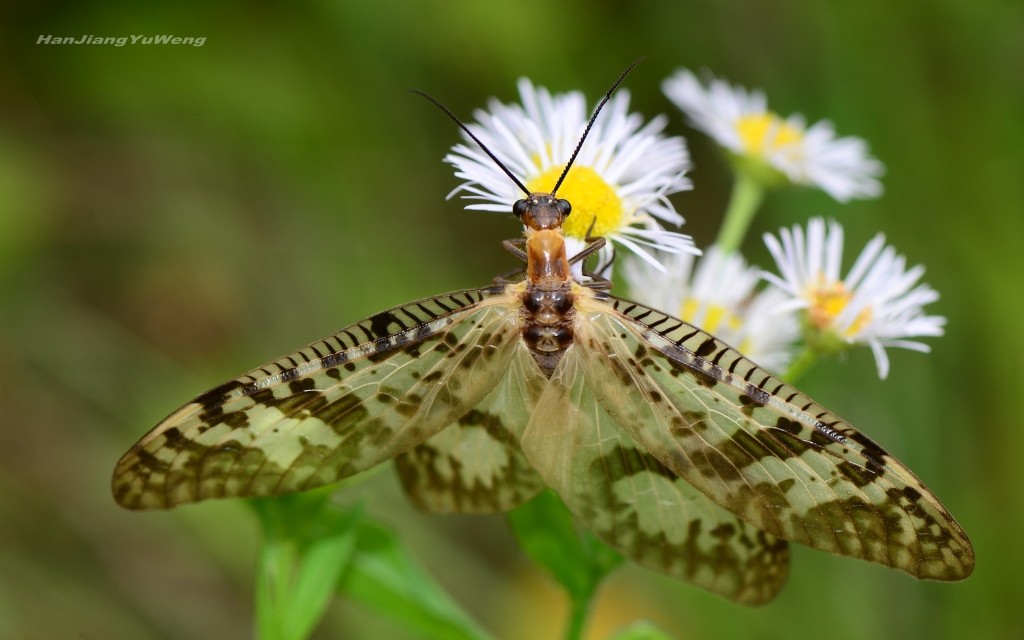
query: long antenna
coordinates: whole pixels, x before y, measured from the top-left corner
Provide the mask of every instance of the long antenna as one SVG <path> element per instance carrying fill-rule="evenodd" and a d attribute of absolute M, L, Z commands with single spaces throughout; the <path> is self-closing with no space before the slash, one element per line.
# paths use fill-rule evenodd
<path fill-rule="evenodd" d="M 556 193 L 578 155 L 584 142 L 596 120 L 597 116 L 605 105 L 610 99 L 613 93 L 635 66 L 644 60 L 644 56 L 640 56 L 630 64 L 615 82 L 609 89 L 600 103 L 599 103 L 589 121 L 581 138 L 562 173 L 551 192 L 552 196 Z"/>
<path fill-rule="evenodd" d="M 592 115 L 580 139 L 563 171 L 551 192 L 552 196 L 557 192 L 577 157 L 600 112 L 612 96 L 615 91 L 634 67 L 644 60 L 644 56 L 640 56 L 630 64 L 608 90 Z M 438 100 L 423 91 L 415 89 L 407 90 L 426 99 L 439 108 L 455 122 L 486 154 L 527 196 L 531 195 L 530 191 L 496 156 L 454 113 Z"/>
<path fill-rule="evenodd" d="M 457 116 L 439 101 L 428 94 L 422 91 L 415 89 L 409 89 L 410 92 L 426 98 L 450 117 L 472 140 L 476 142 L 479 146 L 497 165 L 528 197 L 532 193 L 522 183 L 483 143 Z"/>

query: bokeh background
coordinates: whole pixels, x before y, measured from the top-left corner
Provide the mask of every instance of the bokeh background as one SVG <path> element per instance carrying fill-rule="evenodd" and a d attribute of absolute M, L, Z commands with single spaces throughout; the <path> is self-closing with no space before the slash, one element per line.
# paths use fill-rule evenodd
<path fill-rule="evenodd" d="M 894 351 L 891 379 L 879 382 L 867 350 L 819 366 L 803 381 L 805 389 L 900 456 L 939 494 L 971 535 L 979 558 L 975 575 L 960 585 L 921 583 L 895 571 L 799 548 L 787 589 L 769 606 L 751 610 L 635 568 L 620 569 L 601 593 L 591 637 L 602 638 L 627 621 L 647 617 L 678 638 L 1010 638 L 1024 635 L 1024 502 L 1021 358 L 1024 354 L 1024 5 L 1018 1 L 787 2 L 487 2 L 455 1 L 90 3 L 44 1 L 0 8 L 0 638 L 249 638 L 257 526 L 238 502 L 207 503 L 166 513 L 126 513 L 109 497 L 109 476 L 117 456 L 171 409 L 214 384 L 390 305 L 484 282 L 512 265 L 497 243 L 518 233 L 510 217 L 469 212 L 444 197 L 457 183 L 440 158 L 459 137 L 451 123 L 406 88 L 427 89 L 465 117 L 492 96 L 513 101 L 515 78 L 524 75 L 554 90 L 582 89 L 594 100 L 639 53 L 648 58 L 626 81 L 636 111 L 672 114 L 671 132 L 686 134 L 694 157 L 696 190 L 673 198 L 699 245 L 713 240 L 731 185 L 728 169 L 710 141 L 685 127 L 658 87 L 677 66 L 709 70 L 745 85 L 766 88 L 773 109 L 834 120 L 840 133 L 863 136 L 888 168 L 883 199 L 840 206 L 818 191 L 792 190 L 771 194 L 746 247 L 751 261 L 767 264 L 759 233 L 820 214 L 845 224 L 852 253 L 881 229 L 943 296 L 930 310 L 949 317 L 948 332 L 929 355 Z M 373 514 L 397 529 L 440 583 L 478 620 L 500 638 L 558 638 L 566 605 L 557 589 L 522 557 L 502 518 L 433 517 L 415 512 L 386 471 L 340 499 L 366 499 Z M 318 638 L 409 637 L 388 619 L 341 602 L 333 604 Z M 37 46 L 41 36 L 160 34 L 206 37 L 205 46 Z"/>

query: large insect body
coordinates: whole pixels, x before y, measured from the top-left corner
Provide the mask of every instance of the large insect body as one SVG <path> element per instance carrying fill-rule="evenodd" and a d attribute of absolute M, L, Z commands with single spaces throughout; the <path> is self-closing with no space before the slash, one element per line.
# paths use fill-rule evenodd
<path fill-rule="evenodd" d="M 513 210 L 524 223 L 526 230 L 526 285 L 522 295 L 522 335 L 532 355 L 546 376 L 550 377 L 564 352 L 573 342 L 574 303 L 575 295 L 572 290 L 573 281 L 561 226 L 572 207 L 566 200 L 557 198 L 552 194 L 535 193 L 516 203 Z"/>

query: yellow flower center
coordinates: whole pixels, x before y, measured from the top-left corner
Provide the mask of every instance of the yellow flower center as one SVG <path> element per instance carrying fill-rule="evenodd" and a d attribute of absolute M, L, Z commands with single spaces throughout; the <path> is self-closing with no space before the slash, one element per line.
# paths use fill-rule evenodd
<path fill-rule="evenodd" d="M 742 354 L 750 354 L 754 346 L 750 338 L 746 336 L 735 348 Z"/>
<path fill-rule="evenodd" d="M 808 320 L 815 329 L 822 332 L 832 329 L 836 319 L 849 303 L 852 298 L 852 294 L 842 282 L 825 283 L 823 277 L 821 284 L 810 289 L 807 294 L 810 301 L 808 312 Z M 871 309 L 867 306 L 841 335 L 845 337 L 850 337 L 859 333 L 871 319 Z"/>
<path fill-rule="evenodd" d="M 742 326 L 742 319 L 724 306 L 716 304 L 710 304 L 705 306 L 706 312 L 699 326 L 707 332 L 712 334 L 721 333 L 725 330 L 738 331 Z M 680 319 L 696 325 L 697 315 L 704 305 L 697 299 L 691 297 L 684 300 L 680 309 Z"/>
<path fill-rule="evenodd" d="M 736 128 L 746 154 L 760 156 L 786 146 L 800 143 L 803 138 L 803 132 L 773 113 L 767 112 L 758 114 L 751 114 L 743 116 L 736 122 Z"/>
<path fill-rule="evenodd" d="M 625 214 L 621 200 L 612 186 L 589 167 L 574 165 L 560 187 L 557 195 L 569 201 L 572 206 L 572 211 L 562 227 L 566 235 L 585 240 L 589 229 L 592 237 L 605 236 L 621 228 L 624 224 Z M 541 175 L 527 182 L 526 186 L 532 192 L 550 192 L 565 167 L 553 166 Z"/>
<path fill-rule="evenodd" d="M 742 318 L 731 310 L 719 304 L 711 304 L 705 305 L 698 299 L 691 297 L 684 299 L 679 311 L 679 317 L 685 321 L 698 326 L 708 333 L 724 336 L 730 339 L 736 339 L 736 335 L 741 329 L 743 325 Z M 741 353 L 748 354 L 753 347 L 749 336 L 742 338 L 739 344 L 733 344 Z M 698 323 L 698 314 L 704 307 L 706 311 L 703 320 Z"/>

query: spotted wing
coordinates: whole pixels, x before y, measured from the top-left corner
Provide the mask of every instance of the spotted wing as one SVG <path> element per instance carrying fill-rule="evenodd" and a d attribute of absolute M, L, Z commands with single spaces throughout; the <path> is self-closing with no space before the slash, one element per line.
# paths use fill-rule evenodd
<path fill-rule="evenodd" d="M 575 517 L 599 538 L 638 564 L 671 575 L 744 604 L 758 604 L 771 600 L 782 586 L 789 571 L 788 543 L 756 528 L 717 505 L 640 447 L 599 404 L 584 373 L 580 349 L 574 346 L 567 351 L 540 399 L 522 440 L 523 449 L 549 486 L 556 490 Z"/>
<path fill-rule="evenodd" d="M 543 488 L 543 482 L 528 462 L 519 446 L 519 440 L 547 380 L 526 348 L 521 346 L 511 360 L 507 374 L 482 402 L 452 425 L 396 458 L 396 466 L 404 488 L 415 504 L 426 511 L 445 513 L 491 513 L 508 511 L 528 501 Z"/>
<path fill-rule="evenodd" d="M 415 302 L 386 311 L 206 392 L 167 417 L 120 459 L 113 476 L 113 492 L 120 505 L 131 509 L 164 508 L 209 498 L 272 495 L 300 491 L 328 484 L 371 467 L 418 444 L 471 411 L 499 383 L 519 342 L 518 312 L 513 299 L 498 288 L 464 291 Z"/>
<path fill-rule="evenodd" d="M 955 581 L 969 576 L 974 566 L 974 554 L 967 536 L 946 509 L 910 470 L 858 431 L 792 387 L 778 380 L 715 338 L 683 322 L 634 303 L 594 296 L 583 302 L 576 327 L 581 367 L 601 406 L 651 455 L 725 509 L 774 536 L 828 551 L 888 565 L 920 578 Z"/>

